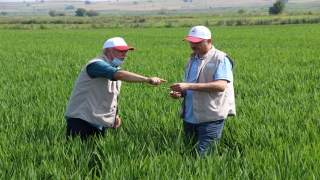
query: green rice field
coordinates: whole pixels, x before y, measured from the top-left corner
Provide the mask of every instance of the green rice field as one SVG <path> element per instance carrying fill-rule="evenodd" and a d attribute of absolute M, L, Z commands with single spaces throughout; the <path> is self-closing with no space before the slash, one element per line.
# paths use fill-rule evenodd
<path fill-rule="evenodd" d="M 216 153 L 204 158 L 194 156 L 196 149 L 186 144 L 182 126 L 182 120 L 178 117 L 180 101 L 169 98 L 169 86 L 176 82 L 181 82 L 185 64 L 191 52 L 188 42 L 182 40 L 188 33 L 190 28 L 107 29 L 99 30 L 0 30 L 0 179 L 53 179 L 57 180 L 70 179 L 104 179 L 120 180 L 137 179 L 164 180 L 253 179 L 278 180 L 291 179 L 315 180 L 320 178 L 320 101 L 320 24 L 301 24 L 295 25 L 261 26 L 210 26 L 214 46 L 230 55 L 235 63 L 234 76 L 237 116 L 228 118 Z M 123 37 L 135 50 L 129 53 L 122 69 L 150 77 L 156 76 L 166 79 L 168 82 L 155 87 L 147 84 L 123 83 L 119 102 L 122 125 L 116 130 L 108 129 L 105 138 L 96 138 L 82 144 L 79 138 L 66 143 L 66 123 L 64 119 L 65 109 L 78 74 L 86 62 L 101 54 L 102 46 L 107 39 L 116 36 Z"/>

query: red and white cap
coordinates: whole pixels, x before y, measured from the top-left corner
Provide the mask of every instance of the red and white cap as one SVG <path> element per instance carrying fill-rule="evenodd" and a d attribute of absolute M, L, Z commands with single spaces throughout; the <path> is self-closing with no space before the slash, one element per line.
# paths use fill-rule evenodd
<path fill-rule="evenodd" d="M 113 37 L 115 38 L 111 38 L 106 41 L 103 46 L 103 49 L 108 48 L 114 48 L 118 50 L 134 50 L 134 48 L 130 46 L 127 45 L 123 38 L 117 37 Z"/>
<path fill-rule="evenodd" d="M 189 32 L 189 35 L 185 38 L 183 39 L 194 43 L 195 43 L 199 42 L 205 39 L 211 39 L 211 33 L 209 29 L 207 27 L 203 26 L 197 26 L 193 27 Z"/>

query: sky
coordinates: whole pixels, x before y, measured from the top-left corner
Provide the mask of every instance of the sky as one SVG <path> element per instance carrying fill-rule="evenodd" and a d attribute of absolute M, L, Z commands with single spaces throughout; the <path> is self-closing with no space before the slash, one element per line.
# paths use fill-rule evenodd
<path fill-rule="evenodd" d="M 36 2 L 36 0 L 0 0 L 0 2 L 24 2 L 22 1 L 29 2 Z M 46 1 L 86 1 L 84 0 L 43 0 Z M 114 1 L 112 0 L 89 0 L 92 1 Z M 39 1 L 41 0 L 37 0 Z"/>

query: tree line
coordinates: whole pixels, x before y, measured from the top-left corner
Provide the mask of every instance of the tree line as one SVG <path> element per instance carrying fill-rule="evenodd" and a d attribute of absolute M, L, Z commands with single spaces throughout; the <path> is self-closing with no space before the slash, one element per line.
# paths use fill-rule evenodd
<path fill-rule="evenodd" d="M 91 10 L 87 11 L 86 9 L 82 8 L 77 8 L 77 10 L 75 12 L 75 16 L 83 17 L 86 16 L 92 17 L 97 16 L 101 15 L 100 14 L 99 12 L 95 10 Z M 51 17 L 62 16 L 66 16 L 66 13 L 64 12 L 59 12 L 55 10 L 51 10 L 50 9 L 49 14 Z"/>
<path fill-rule="evenodd" d="M 283 13 L 287 3 L 288 3 L 288 0 L 277 0 L 269 9 L 268 11 L 270 15 L 275 15 Z M 82 8 L 77 8 L 77 10 L 75 12 L 75 16 L 82 17 L 87 16 L 91 17 L 98 16 L 101 14 L 99 12 L 95 10 L 91 10 L 87 11 L 86 9 Z M 49 14 L 51 17 L 62 16 L 66 16 L 66 13 L 64 12 L 60 12 L 55 10 L 51 10 L 50 9 Z M 70 5 L 66 7 L 65 10 L 72 10 L 76 8 L 72 5 Z M 159 14 L 166 14 L 167 12 L 167 10 L 161 9 L 159 12 Z M 244 9 L 240 9 L 237 13 L 241 14 L 245 13 Z M 9 13 L 4 11 L 0 13 L 3 16 L 9 15 L 7 14 Z M 91 4 L 92 3 L 88 0 L 84 2 L 87 4 Z M 45 1 L 41 1 L 42 3 Z"/>

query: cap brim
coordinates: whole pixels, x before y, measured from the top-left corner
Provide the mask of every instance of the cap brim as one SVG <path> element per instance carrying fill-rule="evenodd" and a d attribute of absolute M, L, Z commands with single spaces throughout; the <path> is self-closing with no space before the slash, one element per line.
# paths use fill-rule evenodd
<path fill-rule="evenodd" d="M 130 46 L 115 46 L 114 48 L 118 50 L 134 50 L 134 48 Z"/>
<path fill-rule="evenodd" d="M 204 39 L 191 36 L 189 36 L 183 39 L 194 43 L 196 43 L 200 42 Z"/>

